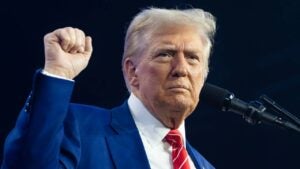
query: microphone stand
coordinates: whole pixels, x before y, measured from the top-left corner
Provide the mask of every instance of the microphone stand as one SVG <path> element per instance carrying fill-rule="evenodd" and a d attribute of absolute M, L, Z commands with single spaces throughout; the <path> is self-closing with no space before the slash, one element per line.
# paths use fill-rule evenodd
<path fill-rule="evenodd" d="M 264 103 L 269 105 L 271 108 L 273 110 L 278 113 L 282 113 L 283 114 L 288 118 L 298 125 L 299 127 L 300 125 L 300 119 L 295 116 L 291 113 L 289 112 L 274 101 L 272 99 L 265 95 L 263 95 L 259 97 Z"/>
<path fill-rule="evenodd" d="M 242 113 L 243 118 L 249 123 L 252 124 L 258 124 L 265 123 L 288 129 L 294 131 L 299 132 L 300 134 L 300 120 L 295 116 L 290 113 L 286 110 L 284 109 L 271 99 L 265 95 L 260 96 L 260 100 L 252 101 L 248 104 L 248 111 Z M 267 104 L 267 105 L 272 108 L 270 109 L 278 113 L 281 113 L 286 116 L 289 120 L 283 119 L 282 117 L 274 115 L 271 113 L 267 112 L 267 107 L 263 104 Z"/>

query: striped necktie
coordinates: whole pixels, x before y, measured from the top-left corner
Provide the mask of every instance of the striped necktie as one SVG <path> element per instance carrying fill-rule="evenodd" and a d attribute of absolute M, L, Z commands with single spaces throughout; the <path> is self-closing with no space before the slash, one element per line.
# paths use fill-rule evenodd
<path fill-rule="evenodd" d="M 174 169 L 190 169 L 189 163 L 187 150 L 185 148 L 183 144 L 183 140 L 181 135 L 178 130 L 170 130 L 168 134 L 166 135 L 165 139 L 172 147 L 172 155 L 173 165 Z"/>

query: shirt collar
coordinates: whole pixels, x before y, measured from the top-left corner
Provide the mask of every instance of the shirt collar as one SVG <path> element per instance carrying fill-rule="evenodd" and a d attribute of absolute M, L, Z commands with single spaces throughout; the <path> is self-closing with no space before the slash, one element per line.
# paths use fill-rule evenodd
<path fill-rule="evenodd" d="M 144 105 L 139 98 L 137 98 L 132 92 L 128 100 L 128 102 L 129 108 L 139 132 L 143 135 L 144 135 L 148 143 L 152 146 L 154 146 L 161 143 L 164 138 L 170 130 L 170 129 L 166 127 L 157 119 L 150 113 Z M 185 133 L 185 128 L 184 121 L 179 127 L 178 129 L 181 134 L 183 138 L 184 144 L 184 146 L 186 142 Z"/>

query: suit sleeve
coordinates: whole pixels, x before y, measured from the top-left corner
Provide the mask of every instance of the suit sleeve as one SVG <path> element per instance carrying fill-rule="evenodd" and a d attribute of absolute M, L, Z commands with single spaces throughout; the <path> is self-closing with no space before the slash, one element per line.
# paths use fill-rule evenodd
<path fill-rule="evenodd" d="M 37 71 L 34 78 L 32 91 L 19 115 L 15 126 L 6 139 L 4 149 L 4 156 L 1 169 L 44 169 L 75 168 L 79 160 L 80 152 L 80 142 L 78 138 L 79 133 L 76 127 L 76 119 L 72 113 L 68 112 L 71 95 L 73 90 L 74 82 L 46 76 Z"/>

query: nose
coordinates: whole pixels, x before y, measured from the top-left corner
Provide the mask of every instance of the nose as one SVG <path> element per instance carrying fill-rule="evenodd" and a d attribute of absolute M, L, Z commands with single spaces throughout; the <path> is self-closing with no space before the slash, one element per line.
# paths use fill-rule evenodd
<path fill-rule="evenodd" d="M 173 56 L 172 65 L 172 76 L 175 77 L 182 77 L 187 76 L 188 72 L 188 64 L 185 58 L 184 54 L 179 54 L 174 57 Z"/>

